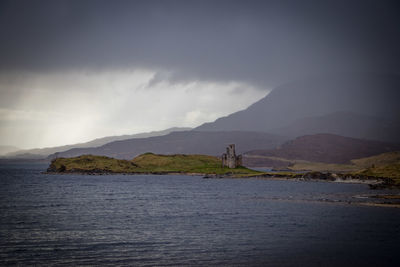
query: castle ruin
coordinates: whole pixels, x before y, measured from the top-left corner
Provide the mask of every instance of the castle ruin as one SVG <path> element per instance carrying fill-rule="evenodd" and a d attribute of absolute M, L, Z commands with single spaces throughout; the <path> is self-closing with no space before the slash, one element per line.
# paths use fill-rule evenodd
<path fill-rule="evenodd" d="M 240 155 L 236 156 L 235 149 L 235 145 L 233 144 L 231 144 L 226 148 L 227 152 L 222 155 L 222 167 L 235 168 L 242 165 L 242 156 Z"/>

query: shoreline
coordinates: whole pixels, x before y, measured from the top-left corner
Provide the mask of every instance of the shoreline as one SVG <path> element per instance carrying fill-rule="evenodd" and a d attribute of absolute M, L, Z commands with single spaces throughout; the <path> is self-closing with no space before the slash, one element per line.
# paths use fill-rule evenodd
<path fill-rule="evenodd" d="M 221 174 L 215 174 L 193 173 L 171 172 L 144 172 L 140 173 L 118 172 L 77 172 L 51 172 L 45 171 L 40 174 L 51 175 L 169 175 L 192 176 L 202 176 L 203 179 L 249 179 L 270 180 L 291 181 L 314 182 L 322 182 L 339 183 L 356 184 L 381 185 L 385 183 L 385 180 L 377 178 L 375 179 L 357 179 L 353 178 L 345 179 L 341 178 L 325 179 L 319 178 L 297 177 L 291 177 L 280 174 L 276 176 L 269 174 L 254 175 L 248 176 L 244 176 Z"/>

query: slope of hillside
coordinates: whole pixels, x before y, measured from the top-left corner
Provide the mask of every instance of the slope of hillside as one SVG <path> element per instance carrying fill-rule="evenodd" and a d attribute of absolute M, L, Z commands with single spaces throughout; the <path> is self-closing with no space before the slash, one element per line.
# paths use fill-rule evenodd
<path fill-rule="evenodd" d="M 353 172 L 354 175 L 364 175 L 376 177 L 389 178 L 395 185 L 400 186 L 400 151 L 395 151 L 393 152 L 389 152 L 370 157 L 352 160 L 352 164 L 358 167 L 359 171 Z"/>
<path fill-rule="evenodd" d="M 357 174 L 364 175 L 374 177 L 387 178 L 391 179 L 395 185 L 399 186 L 400 184 L 400 162 L 380 166 L 376 166 L 368 168 L 364 170 L 355 173 L 353 174 Z"/>
<path fill-rule="evenodd" d="M 253 156 L 257 155 L 265 157 L 270 157 L 293 160 L 303 160 L 312 162 L 333 163 L 339 164 L 350 163 L 350 160 L 360 158 L 371 156 L 386 152 L 400 150 L 400 145 L 375 141 L 365 140 L 340 136 L 331 134 L 318 134 L 314 135 L 306 135 L 287 142 L 278 148 L 267 150 L 258 150 L 247 152 L 246 155 Z"/>
<path fill-rule="evenodd" d="M 148 152 L 160 154 L 201 154 L 218 156 L 225 151 L 227 145 L 232 143 L 236 144 L 237 152 L 242 153 L 246 151 L 262 148 L 271 149 L 283 143 L 286 139 L 279 136 L 265 133 L 249 132 L 209 132 L 187 131 L 185 132 L 176 132 L 163 136 L 144 138 L 139 138 L 113 142 L 96 148 L 80 148 L 70 150 L 60 153 L 51 155 L 50 158 L 59 157 L 73 157 L 86 154 L 99 155 L 122 159 L 131 159 L 136 156 Z"/>
<path fill-rule="evenodd" d="M 275 89 L 265 97 L 246 109 L 218 119 L 214 122 L 204 124 L 195 129 L 203 131 L 251 130 L 269 132 L 273 130 L 278 134 L 285 135 L 285 127 L 289 127 L 291 132 L 305 132 L 300 122 L 300 129 L 296 129 L 296 120 L 327 115 L 344 111 L 363 116 L 363 120 L 353 126 L 347 123 L 332 124 L 327 129 L 332 133 L 344 133 L 348 136 L 360 138 L 376 139 L 394 142 L 400 142 L 398 135 L 388 132 L 388 138 L 376 134 L 376 130 L 383 125 L 372 118 L 382 118 L 386 120 L 396 122 L 400 121 L 400 106 L 397 101 L 400 97 L 400 76 L 395 75 L 361 74 L 353 74 L 351 75 L 336 75 L 306 79 L 281 86 Z M 322 125 L 314 130 L 308 129 L 309 134 L 320 133 Z M 358 130 L 361 125 L 363 131 Z"/>
<path fill-rule="evenodd" d="M 279 134 L 285 134 L 285 136 L 294 137 L 319 133 L 328 133 L 355 138 L 368 139 L 400 143 L 400 121 L 378 118 L 371 116 L 363 115 L 351 112 L 342 111 L 320 116 L 303 118 L 299 119 L 284 127 L 278 129 L 274 129 L 269 132 Z"/>
<path fill-rule="evenodd" d="M 2 145 L 0 145 L 0 156 L 2 156 L 9 153 L 19 150 L 20 149 L 14 146 Z"/>
<path fill-rule="evenodd" d="M 351 163 L 362 168 L 378 167 L 387 165 L 392 164 L 400 164 L 400 151 L 395 151 L 391 152 L 388 152 L 373 156 L 364 158 L 356 159 L 352 160 Z"/>
<path fill-rule="evenodd" d="M 159 131 L 154 131 L 146 133 L 142 133 L 130 135 L 112 136 L 100 138 L 85 143 L 81 143 L 70 145 L 60 146 L 56 147 L 42 148 L 23 150 L 17 150 L 12 153 L 8 153 L 6 156 L 10 158 L 42 158 L 54 153 L 66 151 L 75 148 L 82 148 L 97 147 L 111 142 L 135 138 L 145 138 L 155 136 L 160 136 L 168 134 L 172 132 L 179 131 L 186 131 L 192 128 L 186 128 L 174 127 L 165 130 Z"/>

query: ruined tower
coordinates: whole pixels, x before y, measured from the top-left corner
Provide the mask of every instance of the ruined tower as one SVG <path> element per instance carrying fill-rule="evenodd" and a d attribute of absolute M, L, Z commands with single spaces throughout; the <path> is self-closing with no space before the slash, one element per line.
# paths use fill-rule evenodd
<path fill-rule="evenodd" d="M 234 144 L 230 144 L 227 148 L 227 152 L 222 155 L 222 166 L 225 167 L 231 168 L 235 168 L 242 165 L 242 156 L 240 155 L 236 156 L 235 150 L 235 146 Z"/>

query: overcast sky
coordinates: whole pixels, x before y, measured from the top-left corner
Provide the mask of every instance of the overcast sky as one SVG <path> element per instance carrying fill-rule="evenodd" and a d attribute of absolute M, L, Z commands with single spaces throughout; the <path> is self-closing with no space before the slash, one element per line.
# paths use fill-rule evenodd
<path fill-rule="evenodd" d="M 395 1 L 298 1 L 189 1 L 56 1 L 13 1 L 0 1 L 0 144 L 26 148 L 52 146 L 81 142 L 108 135 L 130 134 L 179 126 L 193 127 L 244 108 L 264 96 L 277 85 L 312 75 L 335 72 L 369 71 L 399 73 L 400 43 L 400 10 Z"/>

